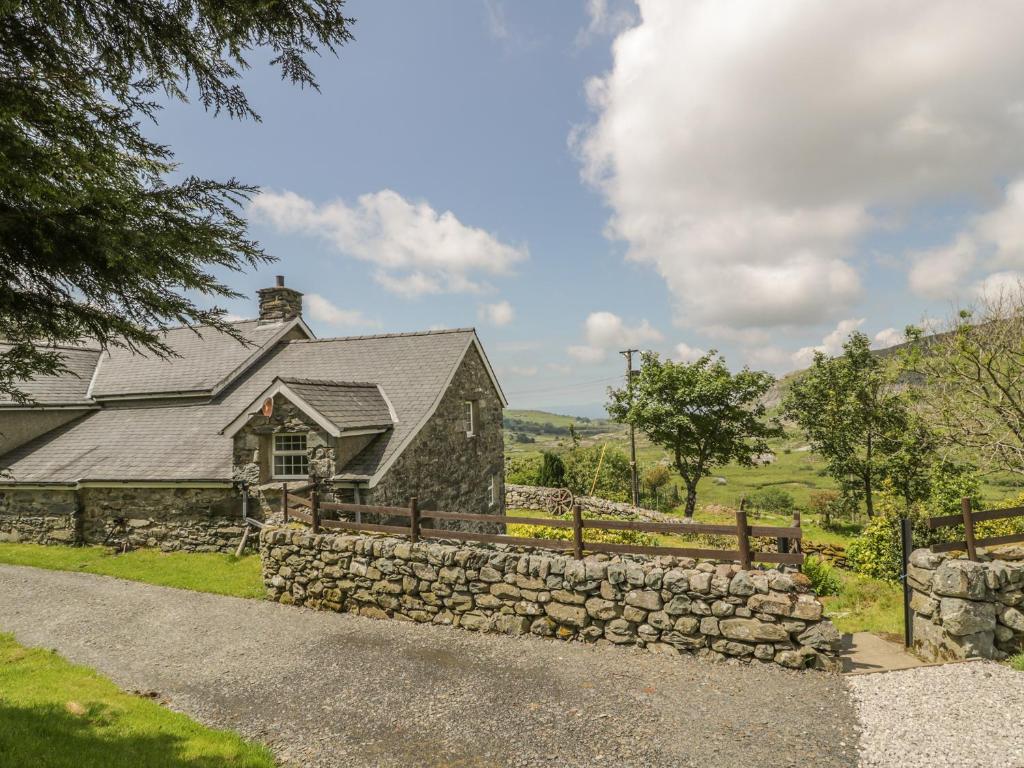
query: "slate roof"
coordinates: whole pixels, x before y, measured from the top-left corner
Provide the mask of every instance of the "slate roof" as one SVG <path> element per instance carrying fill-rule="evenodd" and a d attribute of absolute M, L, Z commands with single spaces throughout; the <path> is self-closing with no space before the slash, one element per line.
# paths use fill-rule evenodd
<path fill-rule="evenodd" d="M 294 323 L 261 323 L 255 319 L 232 324 L 249 344 L 244 344 L 227 334 L 205 327 L 195 329 L 184 327 L 169 329 L 163 339 L 178 356 L 166 359 L 121 348 L 110 348 L 101 358 L 91 393 L 95 399 L 107 399 L 132 395 L 164 393 L 200 393 L 212 391 L 240 366 L 259 354 L 267 344 L 292 327 Z"/>
<path fill-rule="evenodd" d="M 390 427 L 393 421 L 387 401 L 380 387 L 376 383 L 360 382 L 341 382 L 319 379 L 304 379 L 282 378 L 282 382 L 322 415 L 341 430 L 381 427 Z"/>
<path fill-rule="evenodd" d="M 0 468 L 8 468 L 17 483 L 71 482 L 93 480 L 232 480 L 232 439 L 219 432 L 277 378 L 343 382 L 367 382 L 380 385 L 396 413 L 398 421 L 345 467 L 343 479 L 369 479 L 397 453 L 430 415 L 470 345 L 477 339 L 472 328 L 446 331 L 279 342 L 210 402 L 178 401 L 171 405 L 108 405 L 0 456 Z M 175 364 L 211 369 L 205 348 L 190 349 Z M 214 344 L 215 355 L 224 350 L 220 344 Z"/>
<path fill-rule="evenodd" d="M 70 373 L 57 376 L 39 376 L 29 381 L 19 382 L 19 388 L 31 396 L 37 405 L 89 405 L 86 395 L 96 364 L 101 353 L 99 349 L 62 347 L 58 349 Z M 24 406 L 15 402 L 6 395 L 0 395 L 0 408 Z M 0 343 L 0 352 L 10 349 L 12 345 Z"/>

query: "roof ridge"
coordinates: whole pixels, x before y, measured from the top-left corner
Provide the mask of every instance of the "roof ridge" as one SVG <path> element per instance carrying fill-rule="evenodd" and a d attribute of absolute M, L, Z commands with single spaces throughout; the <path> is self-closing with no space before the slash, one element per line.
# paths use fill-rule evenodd
<path fill-rule="evenodd" d="M 375 388 L 379 386 L 379 383 L 364 381 L 342 380 L 323 379 L 299 377 L 286 377 L 278 376 L 276 378 L 285 383 L 303 384 L 314 385 L 361 387 Z"/>
<path fill-rule="evenodd" d="M 475 333 L 475 327 L 459 327 L 461 328 L 442 329 L 422 331 L 346 336 L 330 337 L 320 337 L 313 339 L 295 339 L 284 342 L 288 344 L 299 343 L 309 343 L 374 339 L 424 336 L 463 333 Z"/>

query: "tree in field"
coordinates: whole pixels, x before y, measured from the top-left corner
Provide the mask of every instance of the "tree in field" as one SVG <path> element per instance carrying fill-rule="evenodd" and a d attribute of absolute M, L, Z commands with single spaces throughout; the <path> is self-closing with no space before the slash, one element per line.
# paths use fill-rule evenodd
<path fill-rule="evenodd" d="M 270 51 L 284 78 L 300 86 L 318 87 L 305 58 L 348 42 L 352 20 L 341 15 L 342 0 L 277 0 L 271 3 L 200 0 L 32 0 L 0 0 L 0 341 L 0 394 L 24 400 L 16 380 L 64 371 L 61 355 L 49 345 L 78 343 L 84 339 L 169 355 L 159 332 L 170 324 L 210 325 L 233 334 L 220 309 L 203 309 L 191 296 L 215 300 L 238 295 L 212 274 L 215 269 L 241 270 L 269 259 L 257 243 L 248 238 L 239 207 L 256 188 L 231 179 L 176 178 L 172 150 L 146 138 L 140 125 L 157 117 L 159 97 L 186 101 L 190 91 L 208 111 L 259 120 L 238 82 L 251 51 Z"/>
<path fill-rule="evenodd" d="M 842 354 L 835 357 L 816 352 L 813 364 L 793 385 L 783 405 L 785 415 L 801 427 L 814 450 L 826 459 L 829 472 L 850 500 L 864 501 L 869 518 L 874 515 L 873 496 L 883 478 L 890 477 L 908 502 L 927 496 L 927 475 L 931 461 L 931 437 L 927 427 L 911 414 L 908 394 L 897 385 L 897 372 L 889 361 L 871 353 L 868 337 L 855 331 L 844 344 Z"/>
<path fill-rule="evenodd" d="M 733 375 L 717 352 L 711 351 L 692 363 L 662 361 L 655 352 L 643 352 L 641 369 L 633 379 L 632 392 L 627 388 L 609 390 L 608 412 L 615 421 L 631 424 L 645 434 L 654 443 L 668 450 L 672 458 L 672 466 L 682 479 L 687 490 L 685 508 L 686 517 L 693 517 L 696 505 L 698 481 L 718 466 L 732 462 L 753 466 L 753 457 L 768 450 L 766 439 L 782 435 L 781 427 L 765 419 L 765 408 L 760 401 L 775 381 L 769 373 L 745 369 Z"/>
<path fill-rule="evenodd" d="M 566 470 L 565 465 L 561 457 L 556 453 L 549 451 L 545 451 L 542 456 L 538 485 L 544 487 L 560 488 L 565 487 L 565 476 Z"/>
<path fill-rule="evenodd" d="M 920 407 L 925 417 L 934 428 L 945 458 L 956 461 L 963 456 L 984 471 L 1004 471 L 1024 475 L 1024 291 L 1020 287 L 984 297 L 975 311 L 961 311 L 940 334 L 926 336 L 921 328 L 908 328 L 910 341 L 904 364 L 915 375 L 922 393 Z"/>

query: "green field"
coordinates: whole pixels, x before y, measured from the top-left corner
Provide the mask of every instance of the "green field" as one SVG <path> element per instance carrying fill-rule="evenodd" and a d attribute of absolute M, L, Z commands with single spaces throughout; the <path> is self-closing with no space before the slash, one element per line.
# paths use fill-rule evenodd
<path fill-rule="evenodd" d="M 31 766 L 35 768 L 137 768 L 143 766 L 177 768 L 272 768 L 276 763 L 267 748 L 246 741 L 234 733 L 206 728 L 184 715 L 168 710 L 149 698 L 122 692 L 112 682 L 90 669 L 68 663 L 51 650 L 26 648 L 16 643 L 11 635 L 0 634 L 0 766 Z"/>
<path fill-rule="evenodd" d="M 51 546 L 23 543 L 0 543 L 0 563 L 66 571 L 76 571 L 111 576 L 159 585 L 239 597 L 258 598 L 264 595 L 259 556 L 249 555 L 238 558 L 228 554 L 208 553 L 166 553 L 150 549 L 137 550 L 123 554 L 114 554 L 107 548 L 96 546 L 75 547 Z"/>
<path fill-rule="evenodd" d="M 733 464 L 717 468 L 698 484 L 698 505 L 720 505 L 735 508 L 741 499 L 761 489 L 778 488 L 791 494 L 797 507 L 806 509 L 812 492 L 836 489 L 836 483 L 826 474 L 824 461 L 809 449 L 807 442 L 798 434 L 791 434 L 769 442 L 772 461 L 756 467 L 744 467 Z M 522 442 L 516 438 L 521 433 L 506 425 L 505 436 L 506 455 L 525 456 L 549 450 L 559 452 L 571 450 L 572 442 L 567 435 L 550 432 L 530 433 L 531 442 Z M 581 447 L 605 443 L 629 452 L 628 427 L 608 420 L 591 419 L 577 423 Z M 1017 495 L 1024 487 L 1024 478 L 996 474 L 985 479 L 981 490 L 985 499 L 995 502 Z M 543 427 L 546 423 L 565 431 L 573 422 L 573 417 L 537 411 L 506 410 L 506 422 L 523 422 Z M 638 465 L 641 475 L 646 467 L 662 462 L 667 463 L 669 456 L 665 450 L 653 445 L 643 435 L 637 434 Z M 675 484 L 682 488 L 681 482 L 676 478 Z"/>

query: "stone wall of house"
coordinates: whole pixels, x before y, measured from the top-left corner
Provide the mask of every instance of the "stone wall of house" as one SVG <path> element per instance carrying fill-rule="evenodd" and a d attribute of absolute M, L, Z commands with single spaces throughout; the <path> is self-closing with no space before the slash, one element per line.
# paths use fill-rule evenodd
<path fill-rule="evenodd" d="M 691 652 L 710 659 L 770 662 L 793 668 L 836 669 L 835 653 L 841 637 L 830 621 L 822 618 L 822 606 L 802 574 L 767 570 L 740 570 L 738 565 L 701 562 L 683 558 L 591 557 L 581 560 L 541 550 L 511 550 L 479 544 L 419 543 L 384 536 L 313 534 L 305 531 L 267 526 L 260 534 L 260 553 L 269 599 L 310 608 L 456 626 L 467 630 L 521 635 L 527 633 L 564 640 L 637 646 L 665 653 Z"/>
<path fill-rule="evenodd" d="M 376 487 L 363 493 L 363 503 L 387 506 L 407 506 L 410 496 L 416 496 L 420 509 L 479 514 L 503 514 L 505 498 L 503 471 L 504 451 L 502 424 L 502 404 L 477 350 L 471 346 L 433 416 L 387 472 Z M 465 426 L 466 400 L 477 400 L 479 417 L 475 436 L 467 436 Z M 457 527 L 464 530 L 499 530 L 496 526 L 483 523 L 432 521 L 435 527 Z M 492 478 L 497 483 L 495 504 L 489 503 Z"/>
<path fill-rule="evenodd" d="M 914 550 L 908 566 L 908 582 L 912 589 L 911 608 L 913 612 L 913 648 L 917 654 L 930 661 L 943 661 L 976 657 L 1002 659 L 1024 648 L 1024 546 L 1002 548 L 982 556 L 984 560 L 975 562 L 954 555 L 933 553 L 927 549 Z"/>
<path fill-rule="evenodd" d="M 40 490 L 12 490 L 0 489 L 0 542 L 28 542 L 44 544 L 74 544 L 80 539 L 76 509 L 76 497 L 74 491 L 68 489 Z"/>
<path fill-rule="evenodd" d="M 228 488 L 125 488 L 85 488 L 78 490 L 0 490 L 0 541 L 22 541 L 46 544 L 96 544 L 119 547 L 127 541 L 131 547 L 153 547 L 167 551 L 230 552 L 235 550 L 243 533 L 241 518 L 241 499 L 236 489 Z"/>

